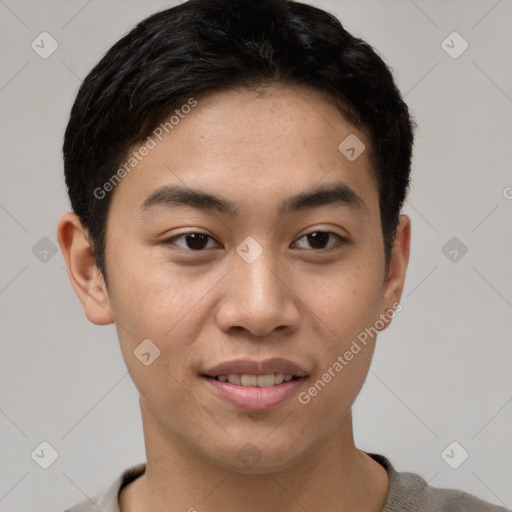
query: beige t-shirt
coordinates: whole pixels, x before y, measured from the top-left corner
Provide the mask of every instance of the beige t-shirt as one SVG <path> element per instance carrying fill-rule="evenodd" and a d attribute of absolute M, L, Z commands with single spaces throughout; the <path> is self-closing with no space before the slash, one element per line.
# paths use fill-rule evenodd
<path fill-rule="evenodd" d="M 429 486 L 423 478 L 416 474 L 407 472 L 397 472 L 386 457 L 376 454 L 365 452 L 385 468 L 389 477 L 389 485 L 387 497 L 382 512 L 511 512 L 510 509 L 488 503 L 474 496 L 459 490 L 436 488 Z M 120 512 L 118 497 L 122 488 L 144 473 L 146 464 L 142 463 L 125 470 L 103 494 L 90 500 L 85 500 L 66 510 L 65 512 L 113 512 Z"/>

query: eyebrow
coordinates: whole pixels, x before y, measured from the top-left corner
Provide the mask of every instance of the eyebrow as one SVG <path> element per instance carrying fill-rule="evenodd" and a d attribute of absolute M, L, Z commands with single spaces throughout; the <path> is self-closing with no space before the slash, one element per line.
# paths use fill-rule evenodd
<path fill-rule="evenodd" d="M 216 211 L 232 217 L 237 217 L 240 211 L 234 202 L 224 197 L 200 190 L 178 185 L 164 185 L 153 192 L 144 202 L 139 209 L 139 213 L 143 216 L 154 210 L 162 207 L 169 208 L 184 206 L 188 206 L 207 211 Z M 369 209 L 359 195 L 346 184 L 340 182 L 329 186 L 317 187 L 286 198 L 281 202 L 278 208 L 278 215 L 283 216 L 293 212 L 303 211 L 324 206 L 333 205 L 347 206 L 359 211 L 368 213 Z"/>

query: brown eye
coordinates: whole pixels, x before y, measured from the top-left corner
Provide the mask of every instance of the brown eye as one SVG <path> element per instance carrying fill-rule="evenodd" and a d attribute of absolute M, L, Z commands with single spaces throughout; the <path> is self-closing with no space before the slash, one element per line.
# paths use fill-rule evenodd
<path fill-rule="evenodd" d="M 329 245 L 331 246 L 326 247 L 326 245 L 331 237 L 331 236 L 337 239 L 338 245 L 340 245 L 347 240 L 337 234 L 333 232 L 327 231 L 314 231 L 303 236 L 298 240 L 306 239 L 310 245 L 311 248 L 319 250 L 327 250 L 331 248 L 336 245 L 336 243 Z"/>
<path fill-rule="evenodd" d="M 195 251 L 201 251 L 206 248 L 209 239 L 214 239 L 208 235 L 204 233 L 185 233 L 180 235 L 170 238 L 164 241 L 165 244 L 169 243 L 170 244 L 175 242 L 173 241 L 181 239 L 184 240 L 184 245 L 176 244 L 180 247 L 185 249 L 189 249 Z"/>

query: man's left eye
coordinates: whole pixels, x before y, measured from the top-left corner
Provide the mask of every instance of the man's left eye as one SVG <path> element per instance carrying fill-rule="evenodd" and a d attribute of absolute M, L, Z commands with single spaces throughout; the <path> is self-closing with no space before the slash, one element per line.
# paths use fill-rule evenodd
<path fill-rule="evenodd" d="M 204 233 L 196 232 L 198 233 L 186 233 L 172 237 L 164 241 L 164 244 L 174 243 L 177 240 L 183 239 L 185 246 L 178 244 L 177 245 L 185 249 L 189 249 L 195 251 L 201 251 L 206 248 L 208 248 L 208 239 L 215 240 L 211 236 Z M 329 240 L 333 238 L 337 240 L 338 246 L 346 242 L 346 239 L 336 233 L 328 231 L 315 231 L 302 236 L 298 240 L 306 239 L 313 249 L 318 250 L 323 250 L 330 249 L 336 242 L 325 247 Z"/>
<path fill-rule="evenodd" d="M 344 242 L 346 242 L 346 239 L 336 233 L 328 231 L 315 231 L 302 236 L 299 240 L 306 238 L 310 244 L 312 244 L 313 248 L 321 250 L 324 249 L 328 249 L 332 247 L 332 245 L 328 247 L 323 247 L 329 239 L 332 234 L 337 240 L 339 246 Z"/>

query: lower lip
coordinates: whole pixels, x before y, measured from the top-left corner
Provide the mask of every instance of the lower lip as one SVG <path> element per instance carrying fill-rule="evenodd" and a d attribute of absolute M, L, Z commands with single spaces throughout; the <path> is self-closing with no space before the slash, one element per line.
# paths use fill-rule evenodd
<path fill-rule="evenodd" d="M 271 409 L 277 407 L 296 394 L 306 377 L 294 379 L 269 387 L 244 386 L 232 384 L 228 382 L 223 382 L 213 378 L 203 376 L 202 378 L 212 387 L 214 391 L 240 409 L 251 410 L 260 410 Z"/>

